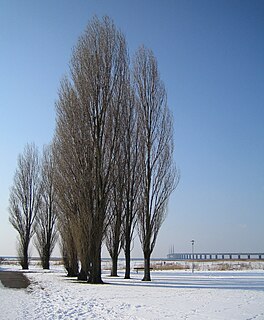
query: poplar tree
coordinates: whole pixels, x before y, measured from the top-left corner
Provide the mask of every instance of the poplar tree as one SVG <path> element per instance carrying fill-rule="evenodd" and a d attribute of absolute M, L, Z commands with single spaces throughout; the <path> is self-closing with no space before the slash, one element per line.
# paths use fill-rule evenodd
<path fill-rule="evenodd" d="M 33 143 L 26 145 L 22 154 L 19 153 L 17 167 L 14 177 L 13 185 L 10 192 L 9 203 L 9 220 L 18 233 L 18 253 L 22 269 L 28 269 L 29 265 L 29 248 L 30 242 L 35 232 L 34 228 L 35 220 L 40 208 L 41 202 L 41 192 L 40 173 L 39 156 L 37 147 Z"/>
<path fill-rule="evenodd" d="M 141 171 L 142 177 L 141 196 L 141 204 L 137 214 L 138 222 L 138 231 L 144 256 L 144 281 L 150 281 L 150 258 L 156 243 L 159 230 L 166 216 L 168 200 L 170 195 L 175 188 L 179 179 L 179 175 L 173 163 L 173 129 L 172 116 L 168 108 L 167 103 L 166 91 L 163 83 L 160 78 L 158 70 L 157 61 L 151 50 L 141 47 L 135 55 L 133 72 L 137 102 L 138 102 L 141 146 L 140 150 L 141 154 Z"/>

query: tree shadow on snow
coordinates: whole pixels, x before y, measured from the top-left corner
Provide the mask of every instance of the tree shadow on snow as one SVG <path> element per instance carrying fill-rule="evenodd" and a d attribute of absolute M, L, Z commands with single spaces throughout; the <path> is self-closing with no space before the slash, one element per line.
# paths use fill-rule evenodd
<path fill-rule="evenodd" d="M 135 287 L 164 288 L 169 289 L 167 288 L 174 289 L 214 289 L 237 290 L 253 290 L 264 291 L 264 279 L 259 278 L 252 281 L 249 279 L 247 280 L 239 279 L 223 278 L 221 279 L 184 279 L 168 281 L 159 281 L 155 280 L 150 282 L 142 282 L 137 280 L 131 281 L 121 280 L 117 282 L 111 282 L 110 285 L 119 286 Z"/>

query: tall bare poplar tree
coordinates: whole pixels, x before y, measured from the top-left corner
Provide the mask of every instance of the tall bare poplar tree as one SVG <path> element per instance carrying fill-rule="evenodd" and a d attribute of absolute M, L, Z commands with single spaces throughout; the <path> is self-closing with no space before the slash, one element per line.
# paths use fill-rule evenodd
<path fill-rule="evenodd" d="M 123 236 L 122 227 L 124 216 L 124 188 L 125 184 L 124 175 L 124 163 L 120 155 L 119 161 L 117 161 L 113 176 L 113 186 L 111 189 L 111 196 L 109 208 L 109 223 L 107 223 L 107 226 L 105 238 L 106 246 L 112 260 L 111 276 L 117 276 L 118 258 L 122 247 L 123 241 Z"/>
<path fill-rule="evenodd" d="M 15 173 L 13 185 L 10 192 L 9 205 L 9 210 L 10 214 L 9 221 L 17 231 L 19 236 L 18 253 L 20 258 L 20 262 L 23 269 L 28 269 L 29 263 L 29 258 L 28 253 L 30 241 L 34 233 L 34 227 L 35 219 L 40 208 L 41 199 L 40 192 L 40 171 L 38 150 L 34 144 L 27 144 L 22 155 L 21 153 L 18 158 L 18 165 Z"/>
<path fill-rule="evenodd" d="M 36 221 L 35 228 L 36 235 L 35 244 L 40 256 L 43 269 L 49 269 L 49 265 L 51 254 L 55 246 L 57 238 L 57 228 L 56 224 L 57 218 L 57 208 L 55 196 L 55 186 L 54 182 L 55 174 L 55 168 L 54 159 L 51 146 L 44 147 L 41 168 L 41 204 L 39 212 L 36 217 Z"/>
<path fill-rule="evenodd" d="M 76 263 L 75 258 L 78 256 L 81 262 L 82 270 L 81 269 L 82 281 L 86 279 L 89 272 L 90 262 L 90 256 L 89 252 L 90 244 L 90 231 L 91 225 L 89 222 L 90 217 L 88 213 L 91 209 L 92 205 L 91 198 L 92 179 L 90 179 L 90 170 L 89 133 L 83 131 L 84 124 L 86 120 L 86 117 L 77 101 L 77 97 L 69 81 L 65 79 L 61 84 L 59 99 L 57 103 L 57 124 L 56 133 L 54 141 L 54 152 L 56 168 L 55 173 L 56 197 L 59 210 L 58 221 L 59 219 L 59 228 L 61 236 L 63 253 L 69 264 L 68 269 L 68 274 L 72 274 L 76 273 Z M 76 253 L 72 252 L 75 247 Z"/>
<path fill-rule="evenodd" d="M 113 182 L 112 177 L 119 146 L 117 137 L 120 133 L 120 110 L 125 102 L 123 91 L 126 84 L 127 70 L 127 52 L 125 38 L 109 18 L 105 17 L 102 21 L 96 18 L 89 24 L 84 34 L 80 38 L 75 48 L 71 62 L 71 80 L 61 87 L 59 99 L 57 106 L 57 120 L 56 139 L 58 158 L 66 164 L 67 169 L 65 173 L 68 177 L 68 184 L 64 184 L 64 188 L 74 188 L 75 202 L 75 221 L 79 221 L 86 235 L 82 240 L 88 249 L 87 256 L 89 267 L 89 281 L 93 283 L 101 283 L 101 246 L 106 227 L 111 188 Z"/>
<path fill-rule="evenodd" d="M 79 272 L 79 263 L 76 244 L 76 239 L 75 241 L 71 226 L 72 222 L 72 221 L 68 220 L 68 215 L 64 214 L 63 213 L 63 218 L 62 216 L 60 220 L 58 217 L 58 230 L 60 234 L 60 241 L 61 253 L 63 258 L 64 266 L 67 272 L 67 276 L 70 277 L 74 277 L 78 276 Z"/>
<path fill-rule="evenodd" d="M 124 178 L 125 182 L 123 195 L 124 199 L 124 216 L 122 224 L 123 236 L 123 247 L 125 255 L 125 279 L 129 279 L 130 277 L 131 244 L 133 240 L 134 231 L 136 223 L 137 212 L 139 207 L 139 198 L 141 190 L 142 178 L 141 170 L 142 170 L 140 154 L 140 132 L 139 113 L 138 104 L 135 98 L 134 92 L 130 86 L 127 91 L 127 103 L 125 107 L 125 113 L 122 119 L 123 125 L 123 133 L 122 137 L 124 160 Z"/>
<path fill-rule="evenodd" d="M 150 257 L 155 245 L 159 229 L 165 218 L 166 214 L 168 200 L 171 193 L 177 185 L 179 176 L 173 164 L 173 145 L 172 118 L 167 106 L 166 93 L 164 86 L 159 76 L 157 62 L 151 50 L 141 47 L 136 54 L 134 62 L 134 74 L 135 88 L 139 106 L 139 112 L 141 131 L 141 140 L 142 146 L 141 150 L 142 172 L 143 181 L 142 184 L 142 197 L 140 210 L 138 212 L 138 230 L 144 256 L 144 281 L 150 281 Z"/>

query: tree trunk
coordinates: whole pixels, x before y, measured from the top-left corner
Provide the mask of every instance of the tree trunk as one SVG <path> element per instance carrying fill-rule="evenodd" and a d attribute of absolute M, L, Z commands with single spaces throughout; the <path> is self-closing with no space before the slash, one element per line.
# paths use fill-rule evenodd
<path fill-rule="evenodd" d="M 81 269 L 78 275 L 78 280 L 82 281 L 86 281 L 88 280 L 88 276 L 90 272 L 90 259 L 87 252 L 82 251 L 81 262 Z"/>
<path fill-rule="evenodd" d="M 130 279 L 130 262 L 131 258 L 130 254 L 131 256 L 130 247 L 130 237 L 128 241 L 128 239 L 126 239 L 125 250 L 125 277 L 123 278 L 127 279 Z"/>
<path fill-rule="evenodd" d="M 68 273 L 67 276 L 70 277 L 74 277 L 78 276 L 79 267 L 77 257 L 72 257 L 74 258 L 69 260 L 69 264 L 67 269 Z"/>
<path fill-rule="evenodd" d="M 150 252 L 148 251 L 149 252 L 144 252 L 144 276 L 142 280 L 143 281 L 151 281 L 150 272 Z"/>
<path fill-rule="evenodd" d="M 76 270 L 70 266 L 66 269 L 67 271 L 67 277 L 76 277 L 77 275 Z"/>
<path fill-rule="evenodd" d="M 65 269 L 67 270 L 67 277 L 74 277 L 78 276 L 79 267 L 78 263 L 78 259 L 76 254 L 74 254 L 70 257 L 66 255 L 63 257 Z"/>
<path fill-rule="evenodd" d="M 80 271 L 78 274 L 78 280 L 81 281 L 87 281 L 87 273 L 82 267 Z"/>
<path fill-rule="evenodd" d="M 22 260 L 21 265 L 23 270 L 28 270 L 29 269 L 28 258 L 29 257 L 23 257 Z"/>
<path fill-rule="evenodd" d="M 49 270 L 50 268 L 49 258 L 46 258 L 46 256 L 43 262 L 43 269 Z"/>
<path fill-rule="evenodd" d="M 92 255 L 92 263 L 91 272 L 88 279 L 88 282 L 92 284 L 103 284 L 103 282 L 101 276 L 101 243 L 98 248 L 94 248 L 94 251 Z"/>
<path fill-rule="evenodd" d="M 117 276 L 118 262 L 118 255 L 115 254 L 111 257 L 112 261 L 111 276 L 113 276 L 117 277 L 118 275 Z"/>
<path fill-rule="evenodd" d="M 23 249 L 23 256 L 21 260 L 21 265 L 23 270 L 27 270 L 29 269 L 28 248 L 28 244 L 25 244 L 24 248 Z"/>
<path fill-rule="evenodd" d="M 42 265 L 43 269 L 45 269 L 49 270 L 50 266 L 50 246 L 48 245 L 46 245 L 44 249 L 44 254 L 42 260 Z"/>
<path fill-rule="evenodd" d="M 78 275 L 79 269 L 79 265 L 78 260 L 77 253 L 76 253 L 71 257 L 70 262 L 71 276 L 74 277 L 76 277 Z"/>

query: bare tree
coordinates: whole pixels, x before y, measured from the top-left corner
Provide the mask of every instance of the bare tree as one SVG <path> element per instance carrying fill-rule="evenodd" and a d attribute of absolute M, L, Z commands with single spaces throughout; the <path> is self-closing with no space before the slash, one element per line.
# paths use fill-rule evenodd
<path fill-rule="evenodd" d="M 108 220 L 110 194 L 112 186 L 112 176 L 119 146 L 117 137 L 120 133 L 120 115 L 118 111 L 122 108 L 125 102 L 123 91 L 126 84 L 127 70 L 127 56 L 126 43 L 124 37 L 109 18 L 105 17 L 102 21 L 96 18 L 89 24 L 85 33 L 79 40 L 75 48 L 71 62 L 71 81 L 67 81 L 62 85 L 57 106 L 57 124 L 56 135 L 59 157 L 61 162 L 68 163 L 66 172 L 68 183 L 63 185 L 66 189 L 73 187 L 73 192 L 75 196 L 76 208 L 74 215 L 81 221 L 81 226 L 85 226 L 85 236 L 81 240 L 88 246 L 87 259 L 89 263 L 89 282 L 96 283 L 101 283 L 101 247 Z M 70 153 L 71 161 L 68 160 Z"/>
<path fill-rule="evenodd" d="M 78 231 L 76 234 L 74 226 L 76 222 L 75 214 L 77 211 L 78 189 L 76 180 L 71 177 L 76 177 L 77 173 L 72 152 L 64 147 L 70 137 L 68 130 L 61 130 L 61 122 L 67 121 L 70 116 L 69 114 L 67 118 L 66 114 L 60 116 L 60 122 L 57 123 L 57 130 L 61 133 L 55 135 L 55 139 L 53 141 L 53 152 L 55 168 L 55 174 L 54 181 L 56 193 L 55 193 L 58 212 L 58 229 L 60 236 L 60 246 L 65 268 L 67 271 L 67 276 L 71 277 L 78 276 L 79 272 L 78 241 Z M 62 104 L 64 100 L 69 93 L 65 85 L 65 90 L 60 92 L 60 101 Z"/>
<path fill-rule="evenodd" d="M 125 270 L 125 279 L 129 279 L 130 277 L 131 244 L 133 240 L 133 236 L 136 222 L 142 178 L 140 162 L 140 148 L 139 113 L 137 101 L 136 101 L 133 89 L 129 86 L 127 93 L 127 103 L 125 107 L 125 113 L 122 119 L 123 127 L 123 133 L 122 137 L 124 160 L 124 178 L 125 182 L 124 187 L 124 216 L 122 225 L 123 233 L 123 245 L 125 256 L 125 261 L 126 265 Z"/>
<path fill-rule="evenodd" d="M 44 148 L 41 169 L 41 204 L 39 212 L 36 218 L 35 231 L 36 235 L 35 244 L 40 256 L 43 269 L 49 269 L 50 260 L 51 254 L 55 246 L 58 237 L 56 224 L 57 218 L 57 208 L 55 196 L 55 187 L 54 182 L 55 172 L 54 159 L 51 146 L 49 146 Z"/>
<path fill-rule="evenodd" d="M 110 212 L 109 217 L 109 222 L 107 225 L 106 236 L 106 246 L 112 260 L 111 276 L 117 276 L 118 262 L 118 257 L 120 253 L 123 243 L 123 236 L 122 227 L 124 216 L 124 188 L 125 184 L 124 175 L 124 166 L 120 156 L 119 162 L 117 160 L 115 173 L 113 176 L 114 181 L 114 185 L 111 191 L 111 198 L 109 208 Z"/>
<path fill-rule="evenodd" d="M 71 221 L 67 220 L 67 216 L 65 214 L 63 218 L 63 219 L 58 221 L 58 228 L 60 235 L 61 242 L 60 240 L 61 253 L 63 258 L 63 260 L 64 266 L 67 272 L 67 276 L 70 277 L 74 277 L 78 276 L 79 270 L 79 265 L 77 251 L 75 238 L 71 229 Z"/>
<path fill-rule="evenodd" d="M 134 62 L 134 74 L 135 88 L 139 106 L 139 112 L 141 131 L 141 140 L 142 146 L 141 151 L 142 175 L 143 179 L 142 188 L 142 203 L 138 215 L 138 230 L 144 256 L 144 281 L 150 281 L 150 257 L 155 245 L 158 233 L 166 215 L 168 199 L 171 193 L 177 185 L 179 179 L 179 175 L 173 163 L 173 146 L 172 117 L 167 107 L 166 92 L 163 84 L 160 79 L 157 66 L 157 62 L 151 50 L 141 47 L 136 54 Z"/>
<path fill-rule="evenodd" d="M 93 210 L 93 197 L 94 182 L 91 175 L 92 159 L 93 155 L 90 151 L 90 131 L 85 129 L 87 122 L 87 116 L 83 107 L 79 102 L 75 91 L 70 82 L 66 78 L 61 84 L 57 105 L 57 122 L 56 133 L 54 143 L 54 151 L 56 162 L 56 190 L 58 203 L 60 210 L 59 219 L 63 225 L 64 220 L 70 224 L 70 231 L 73 237 L 79 258 L 81 261 L 81 270 L 78 279 L 85 280 L 90 273 L 90 267 L 91 229 L 92 225 L 90 212 Z M 68 231 L 64 227 L 61 231 Z M 61 238 L 66 238 L 62 234 Z"/>
<path fill-rule="evenodd" d="M 40 192 L 39 161 L 38 150 L 34 144 L 27 144 L 22 155 L 21 153 L 18 158 L 18 166 L 15 173 L 13 185 L 10 192 L 9 205 L 9 210 L 10 214 L 9 221 L 17 231 L 19 235 L 19 252 L 21 261 L 20 262 L 23 269 L 28 269 L 29 263 L 28 251 L 31 238 L 34 234 L 34 230 L 33 226 L 40 207 L 41 199 Z"/>

